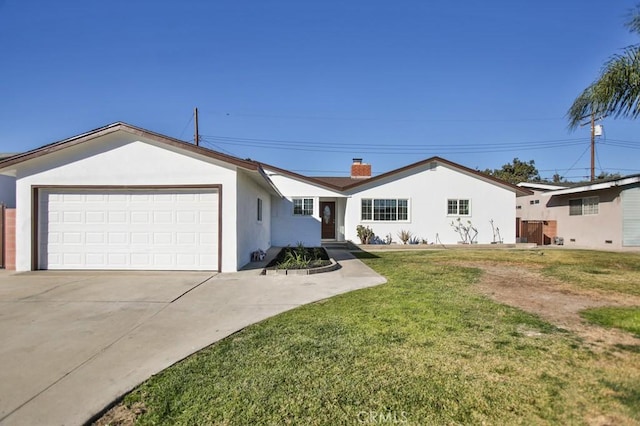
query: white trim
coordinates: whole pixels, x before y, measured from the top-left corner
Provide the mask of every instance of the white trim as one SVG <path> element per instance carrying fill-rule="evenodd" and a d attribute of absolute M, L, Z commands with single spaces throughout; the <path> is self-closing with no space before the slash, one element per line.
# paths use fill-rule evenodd
<path fill-rule="evenodd" d="M 446 209 L 446 216 L 449 217 L 471 217 L 472 215 L 472 202 L 471 198 L 447 198 Z M 459 202 L 463 200 L 468 202 L 468 214 L 460 214 Z M 449 213 L 449 202 L 450 200 L 454 200 L 457 202 L 456 207 L 456 209 L 457 213 Z"/>
<path fill-rule="evenodd" d="M 618 180 L 600 183 L 596 183 L 583 186 L 554 191 L 550 194 L 553 196 L 557 195 L 572 194 L 583 192 L 599 190 L 606 189 L 614 187 L 622 186 L 634 184 L 640 182 L 640 176 L 632 176 L 634 177 L 623 178 Z"/>
<path fill-rule="evenodd" d="M 292 216 L 297 217 L 311 217 L 315 215 L 315 198 L 311 197 L 293 197 L 292 200 L 292 204 L 293 208 L 292 212 Z M 302 203 L 302 213 L 295 213 L 295 201 L 296 201 L 301 199 Z M 305 205 L 307 200 L 311 200 L 311 211 L 309 214 L 305 214 L 305 211 L 309 211 L 307 210 L 309 209 L 305 210 Z"/>
<path fill-rule="evenodd" d="M 411 223 L 411 198 L 407 197 L 397 198 L 370 197 L 360 198 L 360 222 L 363 223 Z M 398 217 L 398 211 L 399 207 L 397 202 L 401 200 L 407 202 L 407 219 L 385 220 L 376 220 L 374 217 L 374 204 L 375 200 L 396 200 L 396 217 Z M 371 200 L 371 219 L 366 220 L 362 218 L 362 204 L 364 200 Z"/>
<path fill-rule="evenodd" d="M 534 183 L 525 182 L 521 182 L 516 185 L 519 187 L 530 188 L 534 189 L 547 190 L 562 190 L 567 188 L 566 186 L 552 185 L 548 184 Z"/>

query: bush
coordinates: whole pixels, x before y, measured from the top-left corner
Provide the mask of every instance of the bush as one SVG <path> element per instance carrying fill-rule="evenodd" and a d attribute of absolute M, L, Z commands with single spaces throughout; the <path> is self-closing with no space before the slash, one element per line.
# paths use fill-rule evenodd
<path fill-rule="evenodd" d="M 362 245 L 363 244 L 370 244 L 370 243 L 375 237 L 375 235 L 373 231 L 370 227 L 361 225 L 358 225 L 356 229 L 358 238 L 360 239 Z"/>
<path fill-rule="evenodd" d="M 413 235 L 411 232 L 412 231 L 405 230 L 401 230 L 398 234 L 399 239 L 403 242 L 402 243 L 406 245 Z"/>

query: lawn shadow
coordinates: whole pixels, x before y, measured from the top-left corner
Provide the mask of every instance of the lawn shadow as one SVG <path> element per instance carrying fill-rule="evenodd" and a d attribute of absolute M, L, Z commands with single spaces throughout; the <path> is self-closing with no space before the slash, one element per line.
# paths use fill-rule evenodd
<path fill-rule="evenodd" d="M 640 345 L 626 344 L 616 344 L 615 347 L 619 349 L 635 353 L 640 353 Z"/>
<path fill-rule="evenodd" d="M 350 253 L 358 259 L 378 259 L 381 258 L 377 255 L 370 252 L 364 251 L 355 251 Z"/>

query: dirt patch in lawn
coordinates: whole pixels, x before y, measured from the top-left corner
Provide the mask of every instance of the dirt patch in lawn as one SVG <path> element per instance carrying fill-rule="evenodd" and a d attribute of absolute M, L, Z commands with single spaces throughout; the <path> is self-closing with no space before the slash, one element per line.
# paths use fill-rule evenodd
<path fill-rule="evenodd" d="M 146 411 L 142 403 L 136 403 L 129 407 L 125 406 L 123 403 L 119 403 L 108 411 L 99 419 L 93 423 L 93 426 L 130 426 L 134 424 L 137 417 Z"/>
<path fill-rule="evenodd" d="M 574 332 L 584 340 L 584 342 L 595 349 L 614 350 L 618 348 L 640 348 L 640 340 L 629 333 L 620 330 L 605 328 L 590 324 L 580 317 L 579 312 L 585 309 L 604 306 L 640 306 L 640 297 L 613 293 L 605 293 L 592 290 L 577 289 L 571 285 L 543 275 L 540 270 L 522 266 L 509 266 L 486 263 L 464 264 L 464 266 L 480 267 L 484 272 L 480 282 L 476 285 L 477 290 L 497 301 L 537 315 L 558 327 Z"/>

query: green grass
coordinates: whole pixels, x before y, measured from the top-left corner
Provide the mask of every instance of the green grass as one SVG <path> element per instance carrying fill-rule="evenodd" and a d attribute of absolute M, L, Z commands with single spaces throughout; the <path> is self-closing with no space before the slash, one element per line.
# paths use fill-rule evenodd
<path fill-rule="evenodd" d="M 594 308 L 585 310 L 581 312 L 581 316 L 591 322 L 606 327 L 612 327 L 622 329 L 634 334 L 640 339 L 640 307 L 602 307 L 600 308 Z"/>
<path fill-rule="evenodd" d="M 591 352 L 574 336 L 522 311 L 501 305 L 474 293 L 473 286 L 481 274 L 479 269 L 450 265 L 454 262 L 481 260 L 549 268 L 554 261 L 576 269 L 583 254 L 565 251 L 542 256 L 524 252 L 486 251 L 445 251 L 441 252 L 390 252 L 363 256 L 366 263 L 388 278 L 388 284 L 347 294 L 284 313 L 250 327 L 198 353 L 147 381 L 125 398 L 125 404 L 143 403 L 147 411 L 138 418 L 138 424 L 294 424 L 325 425 L 386 423 L 405 421 L 409 424 L 581 424 L 593 421 L 614 424 L 640 423 L 640 353 L 626 350 L 623 356 Z M 582 259 L 585 265 L 595 266 L 594 255 Z M 617 260 L 627 262 L 625 255 Z"/>
<path fill-rule="evenodd" d="M 455 262 L 487 262 L 506 263 L 528 267 L 538 268 L 546 275 L 560 280 L 570 285 L 576 285 L 578 290 L 592 290 L 609 293 L 613 292 L 632 295 L 640 297 L 640 253 L 603 252 L 587 250 L 548 249 L 548 250 L 442 250 L 423 252 L 425 256 L 432 261 Z"/>

